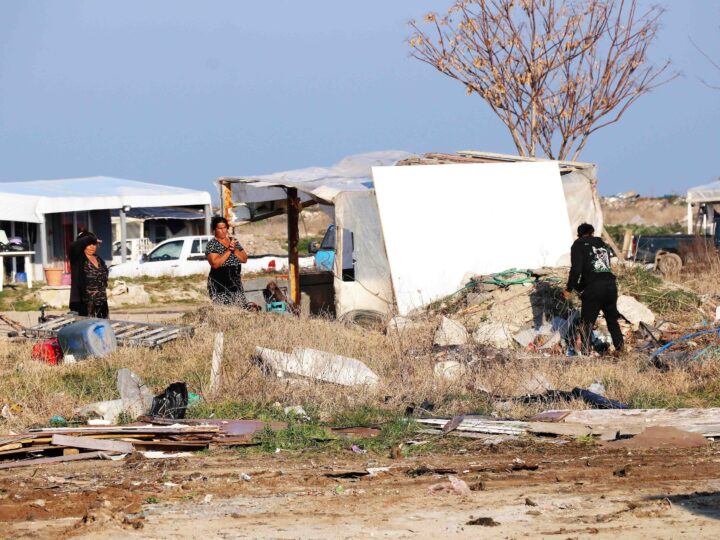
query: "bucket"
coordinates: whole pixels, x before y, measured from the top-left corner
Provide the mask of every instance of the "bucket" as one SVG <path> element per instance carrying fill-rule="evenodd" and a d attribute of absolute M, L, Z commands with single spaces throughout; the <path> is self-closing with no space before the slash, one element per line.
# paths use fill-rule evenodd
<path fill-rule="evenodd" d="M 71 354 L 77 360 L 89 357 L 103 357 L 116 350 L 117 346 L 116 338 L 110 322 L 105 319 L 85 319 L 61 328 L 58 332 L 58 341 L 65 355 Z"/>
<path fill-rule="evenodd" d="M 61 277 L 61 285 L 66 286 L 72 285 L 71 284 L 71 275 L 70 273 L 66 273 L 64 272 Z"/>
<path fill-rule="evenodd" d="M 59 268 L 44 268 L 47 286 L 60 286 L 62 282 L 63 269 Z"/>

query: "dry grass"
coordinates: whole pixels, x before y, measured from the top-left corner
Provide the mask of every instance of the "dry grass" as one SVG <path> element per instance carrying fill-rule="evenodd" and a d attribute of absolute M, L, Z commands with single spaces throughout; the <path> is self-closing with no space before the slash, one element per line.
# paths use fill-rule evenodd
<path fill-rule="evenodd" d="M 250 417 L 269 413 L 276 402 L 284 406 L 301 404 L 316 420 L 346 423 L 359 418 L 402 414 L 408 405 L 431 401 L 437 414 L 480 411 L 491 412 L 497 399 L 523 393 L 523 383 L 532 373 L 541 373 L 558 389 L 570 389 L 600 380 L 607 387 L 608 397 L 639 406 L 697 406 L 718 405 L 720 359 L 709 356 L 684 368 L 661 373 L 642 358 L 629 356 L 618 362 L 601 359 L 553 357 L 520 358 L 515 354 L 488 356 L 479 345 L 463 351 L 470 363 L 467 375 L 454 382 L 434 375 L 435 355 L 432 349 L 432 333 L 436 321 L 429 320 L 420 328 L 400 334 L 387 335 L 326 320 L 289 317 L 269 314 L 251 315 L 229 309 L 203 308 L 192 316 L 198 330 L 194 340 L 173 342 L 161 350 L 123 348 L 103 360 L 91 360 L 74 365 L 46 366 L 30 359 L 31 344 L 0 342 L 0 403 L 19 403 L 24 411 L 10 419 L 0 419 L 0 431 L 25 428 L 33 424 L 46 424 L 52 416 L 72 417 L 74 408 L 96 400 L 116 399 L 115 376 L 117 369 L 126 366 L 142 376 L 153 391 L 159 392 L 172 382 L 187 381 L 190 390 L 205 397 L 200 413 L 221 416 Z M 382 381 L 378 388 L 348 388 L 308 381 L 299 382 L 267 376 L 251 361 L 256 345 L 286 351 L 296 346 L 320 349 L 360 359 L 377 372 Z M 225 333 L 224 384 L 217 396 L 207 395 L 214 332 Z M 523 417 L 549 406 L 540 404 L 499 408 L 499 414 Z M 570 407 L 583 407 L 581 403 L 569 403 Z"/>

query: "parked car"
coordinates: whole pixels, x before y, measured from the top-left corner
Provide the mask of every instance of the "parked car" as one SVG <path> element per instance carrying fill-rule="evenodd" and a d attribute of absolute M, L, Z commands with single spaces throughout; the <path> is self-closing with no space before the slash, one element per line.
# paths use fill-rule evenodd
<path fill-rule="evenodd" d="M 664 274 L 671 274 L 676 273 L 697 254 L 699 250 L 710 250 L 715 253 L 720 245 L 720 227 L 716 227 L 715 236 L 703 235 L 686 235 L 682 234 L 637 236 L 633 238 L 632 257 L 636 261 L 654 264 L 658 270 Z"/>
<path fill-rule="evenodd" d="M 208 241 L 213 237 L 209 236 L 187 236 L 169 239 L 157 245 L 153 250 L 133 261 L 111 266 L 109 270 L 110 278 L 129 277 L 127 278 L 144 277 L 204 275 L 209 273 L 210 267 L 204 252 Z M 242 264 L 243 272 L 261 272 L 271 270 L 280 271 L 287 267 L 287 256 L 280 256 L 270 255 L 257 257 L 251 256 L 246 264 Z M 314 267 L 313 257 L 305 257 L 300 259 L 300 267 Z"/>

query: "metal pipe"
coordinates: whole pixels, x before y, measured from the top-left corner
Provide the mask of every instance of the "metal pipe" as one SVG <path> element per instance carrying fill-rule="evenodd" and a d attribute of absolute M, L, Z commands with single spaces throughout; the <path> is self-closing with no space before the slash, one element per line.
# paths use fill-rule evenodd
<path fill-rule="evenodd" d="M 126 250 L 126 215 L 124 207 L 121 207 L 119 211 L 120 223 L 120 245 L 121 263 L 125 263 L 127 259 Z"/>

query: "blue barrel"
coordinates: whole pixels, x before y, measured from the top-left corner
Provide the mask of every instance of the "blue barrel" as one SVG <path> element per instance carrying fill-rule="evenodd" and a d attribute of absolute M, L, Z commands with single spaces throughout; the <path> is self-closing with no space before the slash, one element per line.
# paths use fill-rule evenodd
<path fill-rule="evenodd" d="M 117 346 L 116 338 L 110 322 L 104 319 L 85 319 L 61 328 L 58 332 L 58 341 L 65 355 L 71 354 L 76 359 L 81 359 L 89 357 L 103 357 L 116 350 Z"/>

